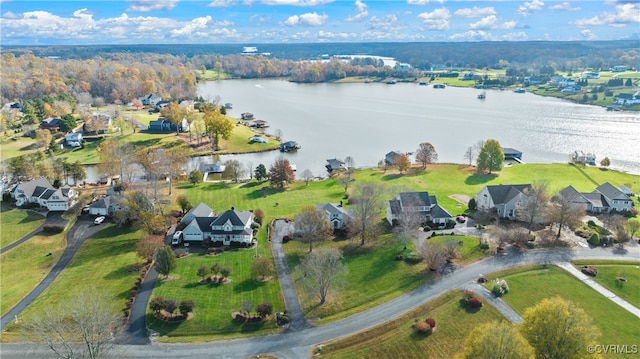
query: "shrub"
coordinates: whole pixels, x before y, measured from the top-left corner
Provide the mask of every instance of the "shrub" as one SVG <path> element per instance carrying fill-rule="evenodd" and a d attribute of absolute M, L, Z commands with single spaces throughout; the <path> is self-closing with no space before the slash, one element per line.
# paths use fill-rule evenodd
<path fill-rule="evenodd" d="M 166 299 L 162 297 L 155 297 L 150 301 L 149 306 L 149 308 L 156 313 L 165 308 L 165 301 Z"/>
<path fill-rule="evenodd" d="M 435 328 L 436 327 L 436 323 L 435 319 L 429 317 L 425 319 L 425 322 L 430 325 L 431 328 Z"/>
<path fill-rule="evenodd" d="M 496 278 L 494 281 L 491 291 L 495 296 L 500 297 L 505 294 L 509 292 L 509 288 L 506 281 L 503 279 Z"/>
<path fill-rule="evenodd" d="M 588 241 L 591 245 L 596 246 L 600 245 L 600 236 L 597 234 L 599 233 L 592 233 L 588 240 Z"/>
<path fill-rule="evenodd" d="M 399 254 L 396 254 L 394 259 L 397 261 L 403 260 L 404 256 L 403 258 L 403 255 Z"/>
<path fill-rule="evenodd" d="M 423 227 L 423 231 L 426 232 L 431 231 L 432 229 L 430 226 L 426 225 Z"/>
<path fill-rule="evenodd" d="M 164 302 L 164 310 L 171 314 L 177 309 L 178 309 L 178 303 L 173 299 L 165 299 Z"/>
<path fill-rule="evenodd" d="M 487 242 L 484 242 L 479 245 L 479 246 L 480 249 L 484 250 L 488 250 L 490 246 L 489 245 Z"/>
<path fill-rule="evenodd" d="M 256 311 L 260 317 L 264 318 L 265 317 L 269 316 L 273 311 L 273 305 L 270 303 L 266 302 L 261 304 L 260 304 L 256 307 Z"/>
<path fill-rule="evenodd" d="M 44 232 L 51 233 L 61 233 L 64 229 L 64 225 L 54 224 L 44 224 L 43 229 Z"/>
<path fill-rule="evenodd" d="M 288 235 L 284 235 L 286 236 L 283 236 L 282 242 L 285 243 L 289 242 L 291 239 L 292 238 Z"/>
<path fill-rule="evenodd" d="M 585 274 L 593 277 L 597 276 L 598 271 L 597 268 L 593 267 L 584 266 L 581 270 L 581 272 Z"/>
<path fill-rule="evenodd" d="M 418 332 L 425 333 L 431 333 L 432 331 L 432 327 L 425 321 L 417 321 L 414 323 L 414 327 Z"/>
<path fill-rule="evenodd" d="M 595 227 L 597 226 L 595 222 L 593 220 L 589 220 L 587 223 L 587 226 L 591 227 Z"/>
<path fill-rule="evenodd" d="M 222 241 L 213 241 L 212 244 L 212 246 L 218 248 L 218 247 L 222 247 L 224 244 L 224 242 Z"/>
<path fill-rule="evenodd" d="M 183 300 L 185 301 L 181 301 L 179 305 L 179 311 L 181 314 L 186 316 L 189 312 L 192 312 L 195 305 L 196 304 L 192 301 L 194 300 Z"/>
<path fill-rule="evenodd" d="M 468 300 L 468 306 L 473 309 L 476 309 L 482 307 L 483 304 L 482 303 L 480 299 L 474 297 Z"/>
<path fill-rule="evenodd" d="M 2 197 L 2 201 L 5 202 L 11 202 L 12 200 L 11 193 L 9 192 L 3 192 Z"/>

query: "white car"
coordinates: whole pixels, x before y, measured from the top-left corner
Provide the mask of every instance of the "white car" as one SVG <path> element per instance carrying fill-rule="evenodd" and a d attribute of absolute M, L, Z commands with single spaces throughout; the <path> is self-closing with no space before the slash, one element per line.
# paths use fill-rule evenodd
<path fill-rule="evenodd" d="M 260 136 L 254 136 L 251 140 L 252 142 L 257 143 L 268 143 L 268 139 Z"/>
<path fill-rule="evenodd" d="M 173 236 L 173 238 L 171 244 L 172 245 L 177 245 L 181 243 L 183 238 L 183 232 L 181 231 L 176 231 Z"/>
<path fill-rule="evenodd" d="M 94 223 L 95 225 L 99 225 L 100 224 L 105 220 L 105 216 L 100 216 L 96 218 L 95 217 Z"/>

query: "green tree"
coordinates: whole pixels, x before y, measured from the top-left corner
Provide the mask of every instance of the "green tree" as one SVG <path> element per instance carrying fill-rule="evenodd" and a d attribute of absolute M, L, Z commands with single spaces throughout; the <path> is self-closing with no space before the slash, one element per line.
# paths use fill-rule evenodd
<path fill-rule="evenodd" d="M 294 221 L 295 233 L 301 237 L 303 241 L 309 242 L 309 252 L 313 251 L 313 241 L 323 241 L 329 238 L 332 233 L 332 228 L 325 212 L 317 208 L 313 205 L 305 205 L 296 216 Z"/>
<path fill-rule="evenodd" d="M 76 119 L 70 114 L 65 114 L 61 119 L 61 121 L 59 125 L 59 130 L 66 133 L 72 130 L 76 127 L 77 123 Z"/>
<path fill-rule="evenodd" d="M 261 181 L 268 178 L 267 170 L 265 166 L 263 164 L 259 164 L 256 168 L 254 172 L 254 175 L 257 181 Z"/>
<path fill-rule="evenodd" d="M 49 145 L 53 137 L 50 131 L 45 129 L 36 129 L 35 132 L 36 143 L 38 147 L 42 149 L 46 149 Z"/>
<path fill-rule="evenodd" d="M 264 258 L 257 258 L 254 262 L 251 267 L 251 272 L 254 278 L 258 278 L 262 280 L 274 274 L 274 268 L 272 264 L 268 259 Z"/>
<path fill-rule="evenodd" d="M 202 265 L 198 268 L 197 273 L 197 274 L 204 282 L 205 276 L 206 278 L 209 273 L 209 269 L 206 265 Z"/>
<path fill-rule="evenodd" d="M 176 202 L 180 207 L 183 214 L 190 210 L 192 206 L 187 196 L 183 194 L 181 194 L 176 197 Z"/>
<path fill-rule="evenodd" d="M 218 112 L 214 111 L 210 111 L 205 113 L 204 118 L 205 126 L 206 130 L 210 135 L 213 141 L 213 149 L 218 151 L 219 147 L 219 138 L 229 139 L 231 134 L 234 127 L 233 123 L 226 118 Z"/>
<path fill-rule="evenodd" d="M 477 171 L 482 172 L 488 171 L 489 175 L 493 171 L 497 171 L 501 170 L 503 165 L 504 159 L 504 154 L 501 146 L 498 141 L 493 139 L 488 139 L 482 146 L 478 155 L 477 162 Z"/>
<path fill-rule="evenodd" d="M 607 157 L 606 157 L 601 160 L 600 165 L 603 167 L 609 167 L 611 163 L 610 164 L 610 159 Z"/>
<path fill-rule="evenodd" d="M 533 348 L 519 332 L 515 326 L 504 322 L 490 322 L 476 327 L 469 333 L 465 342 L 464 351 L 456 356 L 457 359 L 534 359 L 535 357 Z"/>
<path fill-rule="evenodd" d="M 166 279 L 170 273 L 176 268 L 176 260 L 175 255 L 173 251 L 170 247 L 166 246 L 159 249 L 156 254 L 155 267 L 158 273 L 164 275 Z"/>
<path fill-rule="evenodd" d="M 199 170 L 195 169 L 197 170 L 192 170 L 189 174 L 188 178 L 190 183 L 192 183 L 192 185 L 195 185 L 203 181 L 203 173 Z"/>
<path fill-rule="evenodd" d="M 594 345 L 599 333 L 597 329 L 592 323 L 591 319 L 583 309 L 571 302 L 559 297 L 544 299 L 536 305 L 526 310 L 523 316 L 523 320 L 520 331 L 535 350 L 538 358 L 559 359 L 572 359 L 596 357 L 596 355 L 590 355 L 586 350 L 590 345 Z"/>

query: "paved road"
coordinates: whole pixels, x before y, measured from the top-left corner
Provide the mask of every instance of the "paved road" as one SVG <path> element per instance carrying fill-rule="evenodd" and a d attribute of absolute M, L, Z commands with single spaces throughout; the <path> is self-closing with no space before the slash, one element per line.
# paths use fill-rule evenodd
<path fill-rule="evenodd" d="M 78 218 L 76 222 L 67 234 L 67 245 L 60 258 L 51 270 L 39 284 L 6 314 L 1 319 L 0 326 L 0 330 L 4 330 L 7 324 L 22 313 L 22 311 L 49 287 L 62 271 L 69 263 L 77 251 L 82 245 L 87 238 L 89 238 L 103 228 L 103 226 L 97 226 L 93 224 L 93 219 L 86 215 Z"/>
<path fill-rule="evenodd" d="M 495 297 L 490 291 L 478 283 L 474 283 L 459 289 L 470 290 L 472 291 L 484 299 L 485 302 L 490 304 L 498 310 L 508 320 L 513 323 L 522 323 L 522 317 L 518 313 L 499 297 Z"/>
<path fill-rule="evenodd" d="M 28 240 L 37 234 L 41 232 L 45 224 L 55 224 L 65 226 L 67 225 L 68 221 L 62 218 L 62 212 L 48 212 L 45 222 L 23 237 L 16 241 L 0 249 L 0 254 L 4 253 L 9 250 L 10 250 Z"/>
<path fill-rule="evenodd" d="M 257 354 L 270 353 L 282 358 L 301 358 L 310 356 L 310 351 L 315 345 L 353 334 L 384 323 L 434 299 L 452 288 L 461 288 L 475 284 L 479 275 L 528 264 L 568 262 L 577 259 L 593 259 L 640 260 L 640 248 L 637 244 L 624 251 L 619 251 L 609 248 L 589 248 L 538 250 L 521 255 L 513 255 L 489 258 L 460 269 L 435 281 L 426 284 L 408 293 L 376 307 L 345 319 L 320 326 L 276 335 L 194 344 L 174 344 L 156 343 L 146 346 L 123 345 L 118 347 L 119 355 L 129 358 L 157 358 L 161 357 L 182 358 L 244 358 Z M 37 349 L 27 344 L 2 344 L 2 358 L 31 358 L 46 357 L 49 353 L 42 349 Z"/>

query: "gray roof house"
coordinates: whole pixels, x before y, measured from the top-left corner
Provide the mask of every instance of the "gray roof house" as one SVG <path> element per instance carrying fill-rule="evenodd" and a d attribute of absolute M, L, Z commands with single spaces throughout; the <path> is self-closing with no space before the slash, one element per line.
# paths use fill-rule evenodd
<path fill-rule="evenodd" d="M 438 224 L 444 224 L 453 219 L 452 215 L 438 204 L 435 196 L 431 196 L 428 192 L 404 192 L 399 194 L 387 203 L 386 212 L 386 218 L 389 224 L 394 225 L 398 220 L 402 211 L 407 210 L 417 213 L 421 223 L 430 222 Z"/>
<path fill-rule="evenodd" d="M 385 164 L 388 165 L 394 165 L 395 161 L 396 158 L 401 155 L 401 153 L 396 151 L 390 151 L 392 152 L 388 152 L 385 156 Z"/>
<path fill-rule="evenodd" d="M 499 217 L 504 218 L 515 219 L 516 215 L 516 211 L 524 199 L 525 195 L 524 191 L 531 188 L 531 184 L 522 184 L 518 185 L 497 185 L 485 186 L 476 196 L 477 209 L 482 210 L 490 210 L 495 209 Z"/>
<path fill-rule="evenodd" d="M 74 204 L 79 193 L 67 185 L 57 189 L 52 186 L 46 178 L 42 177 L 37 179 L 21 183 L 16 186 L 11 193 L 12 197 L 16 200 L 16 205 L 21 206 L 27 203 L 35 203 L 52 211 L 65 211 Z"/>
<path fill-rule="evenodd" d="M 94 202 L 89 205 L 89 214 L 93 215 L 104 216 L 113 214 L 115 212 L 120 210 L 120 195 L 114 195 L 112 196 L 106 196 Z"/>
<path fill-rule="evenodd" d="M 220 241 L 225 245 L 229 245 L 233 242 L 240 243 L 251 244 L 253 240 L 253 230 L 251 226 L 254 216 L 252 212 L 246 211 L 237 211 L 234 209 L 228 210 L 217 216 L 214 215 L 210 207 L 201 202 L 183 217 L 182 222 L 187 225 L 183 230 L 183 237 L 185 241 L 203 241 L 210 238 L 213 242 Z"/>
<path fill-rule="evenodd" d="M 568 199 L 573 203 L 577 204 L 584 208 L 586 212 L 595 213 L 609 213 L 613 211 L 623 212 L 628 211 L 633 207 L 633 200 L 618 188 L 607 182 L 596 188 L 593 192 L 587 193 L 581 193 L 571 186 L 569 186 L 560 191 L 561 196 Z"/>
<path fill-rule="evenodd" d="M 187 224 L 191 222 L 194 218 L 199 217 L 213 217 L 214 213 L 213 210 L 209 206 L 202 202 L 199 203 L 199 204 L 192 208 L 185 214 L 181 220 L 181 222 Z"/>
<path fill-rule="evenodd" d="M 334 230 L 339 230 L 345 228 L 346 224 L 353 219 L 352 215 L 347 211 L 344 208 L 341 204 L 325 203 L 320 204 L 316 204 L 316 208 L 324 212 L 327 216 L 327 218 L 331 225 Z"/>
<path fill-rule="evenodd" d="M 334 159 L 328 159 L 326 160 L 327 164 L 325 166 L 329 172 L 338 170 L 345 169 L 345 162 L 336 158 L 332 158 Z"/>

